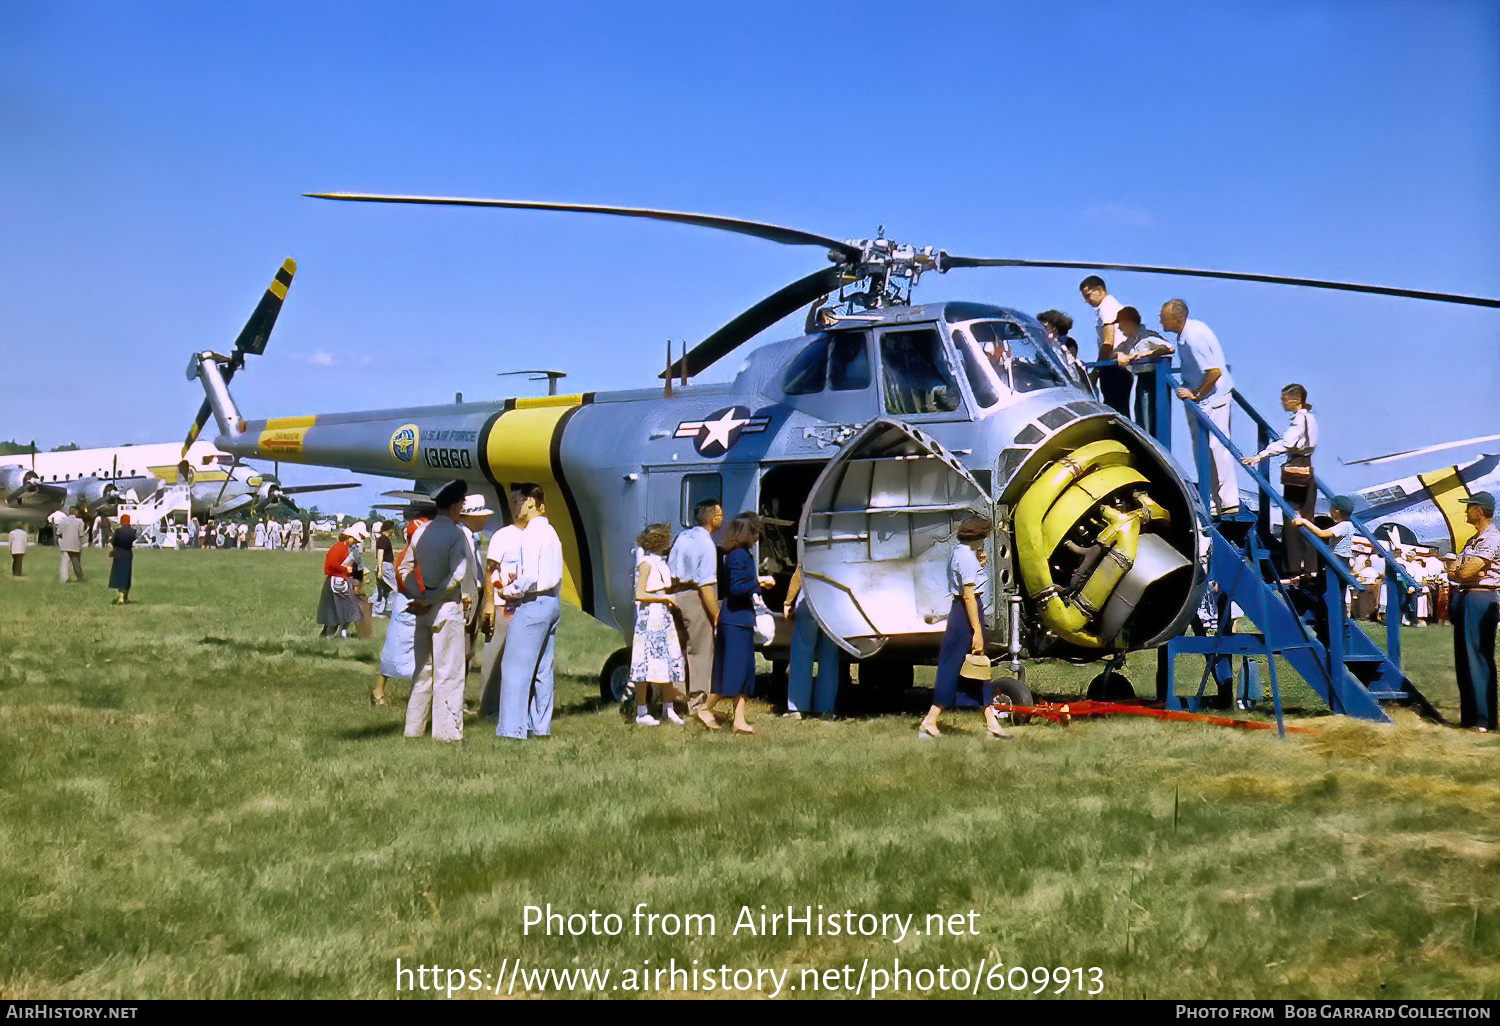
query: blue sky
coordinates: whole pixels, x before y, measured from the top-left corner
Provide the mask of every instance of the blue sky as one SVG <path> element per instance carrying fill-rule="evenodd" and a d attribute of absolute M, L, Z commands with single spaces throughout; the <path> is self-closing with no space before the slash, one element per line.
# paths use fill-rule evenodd
<path fill-rule="evenodd" d="M 4 3 L 0 21 L 0 436 L 89 446 L 179 439 L 202 396 L 181 373 L 191 350 L 228 347 L 282 258 L 293 255 L 300 269 L 267 354 L 235 381 L 246 415 L 270 416 L 507 396 L 519 388 L 495 372 L 542 365 L 567 371 L 571 391 L 652 383 L 666 338 L 697 340 L 767 293 L 823 264 L 819 252 L 685 227 L 558 214 L 359 206 L 302 199 L 302 191 L 390 191 L 659 206 L 772 221 L 838 237 L 870 236 L 881 223 L 898 239 L 974 255 L 1150 263 L 1304 275 L 1500 297 L 1500 3 L 1340 3 L 1124 4 L 879 3 L 405 4 Z M 1335 460 L 1500 431 L 1500 315 L 1496 311 L 1278 287 L 1113 274 L 1110 290 L 1150 316 L 1176 294 L 1220 334 L 1240 388 L 1271 412 L 1282 383 L 1304 382 L 1323 424 L 1320 469 L 1347 488 L 1427 467 L 1339 468 Z M 990 270 L 929 278 L 920 299 L 981 299 L 1035 312 L 1055 305 L 1087 322 L 1074 271 Z M 325 506 L 363 510 L 381 486 L 334 496 Z M 345 479 L 342 471 L 286 470 L 290 481 Z"/>

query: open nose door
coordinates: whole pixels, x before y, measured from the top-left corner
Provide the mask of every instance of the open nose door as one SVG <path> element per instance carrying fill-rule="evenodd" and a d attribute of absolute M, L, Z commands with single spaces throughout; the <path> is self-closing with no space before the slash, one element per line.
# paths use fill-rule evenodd
<path fill-rule="evenodd" d="M 803 567 L 804 591 L 819 626 L 843 649 L 860 659 L 876 653 L 890 637 L 941 634 L 952 603 L 945 575 L 958 523 L 973 511 L 993 518 L 993 499 L 972 473 L 936 440 L 910 425 L 881 417 L 865 425 L 848 440 L 819 476 L 803 509 L 798 534 L 798 554 Z"/>

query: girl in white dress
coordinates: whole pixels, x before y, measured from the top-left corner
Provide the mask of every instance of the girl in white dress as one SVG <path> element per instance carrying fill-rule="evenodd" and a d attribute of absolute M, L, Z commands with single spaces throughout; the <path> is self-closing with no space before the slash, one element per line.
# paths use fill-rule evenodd
<path fill-rule="evenodd" d="M 630 680 L 635 684 L 637 711 L 636 724 L 658 726 L 660 721 L 650 714 L 648 706 L 650 687 L 655 683 L 661 692 L 664 715 L 676 725 L 683 722 L 673 706 L 673 698 L 680 693 L 685 681 L 684 663 L 674 613 L 675 602 L 669 593 L 672 581 L 665 558 L 671 547 L 672 538 L 669 524 L 650 524 L 636 539 L 641 553 L 636 568 L 636 620 L 633 639 Z"/>

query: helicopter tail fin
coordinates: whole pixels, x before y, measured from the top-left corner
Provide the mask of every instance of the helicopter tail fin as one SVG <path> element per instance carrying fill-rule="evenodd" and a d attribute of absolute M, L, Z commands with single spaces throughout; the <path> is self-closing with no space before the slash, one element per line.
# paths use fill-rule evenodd
<path fill-rule="evenodd" d="M 244 360 L 247 355 L 262 355 L 296 271 L 296 262 L 288 257 L 278 270 L 236 340 L 231 354 L 225 362 L 222 373 L 223 383 L 226 387 L 236 371 L 244 366 Z M 211 399 L 205 398 L 185 439 L 182 452 L 185 456 L 214 411 Z M 188 371 L 190 379 L 197 377 L 198 357 Z"/>

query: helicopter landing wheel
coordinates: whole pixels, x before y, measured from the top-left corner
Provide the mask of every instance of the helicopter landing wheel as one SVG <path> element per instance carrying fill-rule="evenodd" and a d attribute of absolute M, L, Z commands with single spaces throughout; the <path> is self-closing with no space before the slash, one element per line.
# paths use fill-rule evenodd
<path fill-rule="evenodd" d="M 1030 714 L 1011 713 L 1007 718 L 1007 710 L 1013 706 L 1034 706 L 1034 698 L 1028 687 L 1017 678 L 1001 678 L 991 682 L 994 693 L 994 703 L 997 707 L 1003 721 L 1008 718 L 1011 723 L 1021 725 L 1030 722 Z"/>
<path fill-rule="evenodd" d="M 1111 669 L 1100 673 L 1090 682 L 1085 696 L 1089 701 L 1111 702 L 1128 701 L 1136 697 L 1132 684 L 1123 674 Z"/>
<path fill-rule="evenodd" d="M 605 705 L 622 704 L 627 701 L 631 693 L 630 670 L 632 658 L 631 648 L 623 648 L 609 656 L 599 674 L 599 680 L 601 700 Z"/>

